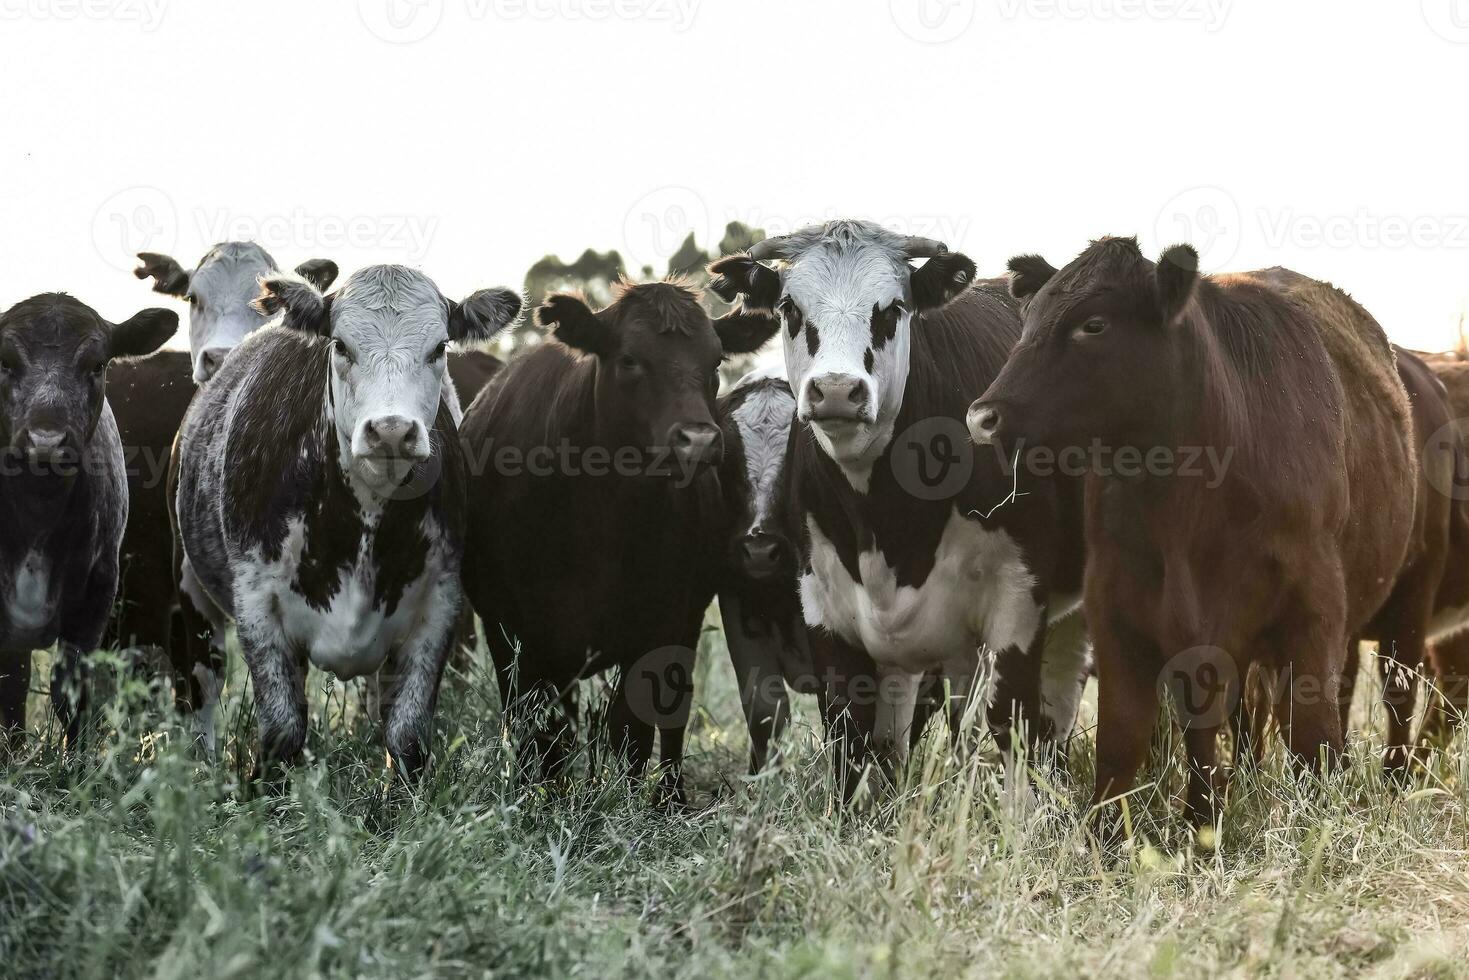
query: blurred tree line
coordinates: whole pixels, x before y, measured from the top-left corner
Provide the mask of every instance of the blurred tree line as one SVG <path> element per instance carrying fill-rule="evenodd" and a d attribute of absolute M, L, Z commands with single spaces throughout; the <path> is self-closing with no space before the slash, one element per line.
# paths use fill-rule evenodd
<path fill-rule="evenodd" d="M 714 254 L 699 246 L 691 232 L 669 258 L 666 270 L 659 271 L 646 265 L 634 274 L 629 273 L 618 250 L 600 252 L 589 248 L 572 262 L 565 262 L 555 255 L 546 255 L 531 266 L 525 276 L 523 287 L 528 312 L 514 328 L 497 338 L 494 352 L 502 358 L 543 341 L 544 335 L 534 321 L 533 311 L 551 293 L 563 291 L 581 292 L 595 310 L 611 304 L 613 285 L 624 278 L 633 281 L 649 281 L 680 275 L 702 289 L 708 282 L 707 265 L 719 257 L 744 251 L 765 238 L 764 232 L 736 221 L 728 223 Z M 720 371 L 726 385 L 736 380 L 751 368 L 755 360 L 755 355 L 730 356 Z M 705 291 L 702 302 L 712 318 L 724 314 L 731 307 L 714 294 Z"/>

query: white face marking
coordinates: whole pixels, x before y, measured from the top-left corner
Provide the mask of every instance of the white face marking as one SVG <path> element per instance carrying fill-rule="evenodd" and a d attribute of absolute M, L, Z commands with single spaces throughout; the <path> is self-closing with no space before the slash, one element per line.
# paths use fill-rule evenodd
<path fill-rule="evenodd" d="M 901 248 L 901 237 L 868 222 L 839 222 L 790 255 L 782 274 L 782 300 L 776 311 L 783 319 L 782 331 L 788 379 L 798 399 L 798 414 L 803 420 L 812 417 L 812 382 L 833 375 L 856 379 L 866 386 L 870 399 L 858 422 L 812 423 L 819 445 L 841 467 L 859 491 L 865 492 L 871 464 L 891 440 L 893 425 L 903 400 L 909 366 L 911 305 L 908 295 L 911 270 Z M 889 310 L 898 304 L 894 334 L 877 350 L 872 334 L 873 310 Z M 792 337 L 789 302 L 799 309 L 804 326 Z M 818 347 L 813 356 L 806 335 L 814 329 Z M 867 352 L 872 351 L 872 369 L 866 367 Z"/>
<path fill-rule="evenodd" d="M 779 382 L 751 393 L 732 415 L 738 430 L 743 450 L 753 512 L 751 524 L 744 529 L 747 533 L 768 526 L 777 505 L 778 482 L 785 456 L 794 412 L 795 400 L 787 386 Z"/>
<path fill-rule="evenodd" d="M 921 586 L 897 585 L 895 574 L 880 550 L 864 552 L 859 557 L 860 582 L 854 581 L 842 564 L 835 548 L 812 519 L 808 518 L 812 570 L 801 577 L 800 590 L 803 613 L 808 625 L 823 627 L 867 651 L 877 664 L 920 674 L 956 657 L 970 656 L 980 643 L 993 651 L 1014 645 L 1026 651 L 1041 623 L 1042 609 L 1030 595 L 1036 580 L 1025 565 L 1018 545 L 1005 531 L 989 531 L 955 511 L 951 513 L 938 546 L 934 567 Z"/>
<path fill-rule="evenodd" d="M 234 564 L 237 619 L 260 635 L 281 635 L 288 644 L 305 652 L 313 665 L 344 680 L 375 673 L 406 638 L 429 625 L 450 622 L 458 605 L 457 577 L 450 571 L 443 536 L 432 518 L 425 518 L 424 530 L 429 550 L 422 574 L 406 586 L 391 616 L 373 602 L 377 571 L 370 553 L 374 524 L 369 518 L 358 546 L 356 561 L 339 575 L 334 594 L 324 610 L 313 606 L 293 587 L 297 581 L 305 542 L 304 522 L 298 517 L 290 522 L 280 560 L 265 563 L 257 555 Z"/>
<path fill-rule="evenodd" d="M 16 570 L 5 604 L 10 630 L 22 635 L 43 629 L 51 623 L 55 614 L 55 598 L 51 593 L 50 561 L 44 553 L 31 550 Z"/>
<path fill-rule="evenodd" d="M 206 363 L 205 351 L 219 354 L 234 348 L 251 333 L 270 322 L 270 318 L 250 305 L 259 293 L 259 279 L 277 269 L 274 259 L 260 246 L 246 242 L 228 242 L 214 247 L 190 276 L 189 293 L 191 307 L 189 325 L 191 359 L 196 383 L 207 381 L 212 367 Z"/>
<path fill-rule="evenodd" d="M 445 346 L 448 341 L 448 303 L 427 276 L 400 266 L 374 266 L 356 272 L 335 296 L 331 309 L 333 351 L 330 381 L 333 415 L 345 469 L 366 472 L 371 483 L 396 485 L 414 461 L 426 458 L 431 452 L 429 437 L 443 393 L 446 370 Z M 370 426 L 394 425 L 406 426 L 409 434 L 396 453 L 380 453 L 370 437 Z"/>

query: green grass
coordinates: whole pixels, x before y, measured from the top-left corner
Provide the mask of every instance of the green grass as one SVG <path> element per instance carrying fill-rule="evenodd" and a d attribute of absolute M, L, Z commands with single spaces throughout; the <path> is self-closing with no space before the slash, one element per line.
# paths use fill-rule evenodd
<path fill-rule="evenodd" d="M 132 681 L 110 711 L 109 736 L 81 761 L 61 758 L 40 697 L 33 699 L 33 741 L 0 783 L 0 977 L 458 976 L 677 977 L 1469 976 L 1469 752 L 1460 738 L 1414 784 L 1396 792 L 1382 783 L 1372 730 L 1353 738 L 1351 766 L 1323 783 L 1293 777 L 1277 749 L 1262 769 L 1237 773 L 1217 850 L 1197 848 L 1181 825 L 1177 768 L 1157 764 L 1133 804 L 1140 839 L 1120 861 L 1099 856 L 1081 828 L 1092 768 L 1090 731 L 1074 740 L 1069 773 L 1007 795 L 992 751 L 953 761 L 942 738 L 928 738 L 906 786 L 862 807 L 838 808 L 809 704 L 790 734 L 784 767 L 752 779 L 744 774 L 746 743 L 730 670 L 715 633 L 701 662 L 689 750 L 693 812 L 671 815 L 652 808 L 650 786 L 584 774 L 565 787 L 528 786 L 512 778 L 507 738 L 487 673 L 451 677 L 440 705 L 436 768 L 415 800 L 390 795 L 380 740 L 355 716 L 355 695 L 315 674 L 310 754 L 283 797 L 241 799 L 236 772 L 247 765 L 252 731 L 239 669 L 227 689 L 223 753 L 215 765 L 200 764 L 157 694 Z M 1177 754 L 1165 727 L 1159 756 Z"/>

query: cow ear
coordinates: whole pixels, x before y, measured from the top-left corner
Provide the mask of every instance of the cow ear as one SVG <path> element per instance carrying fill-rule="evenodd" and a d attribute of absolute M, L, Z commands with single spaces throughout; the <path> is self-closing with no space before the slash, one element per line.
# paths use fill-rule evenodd
<path fill-rule="evenodd" d="M 143 252 L 136 255 L 141 265 L 132 272 L 139 279 L 154 278 L 153 291 L 166 295 L 182 298 L 187 295 L 190 280 L 190 276 L 172 257 L 158 253 Z"/>
<path fill-rule="evenodd" d="M 317 288 L 306 280 L 289 275 L 275 274 L 259 278 L 261 292 L 252 303 L 253 307 L 268 316 L 273 316 L 284 311 L 283 326 L 307 333 L 325 336 L 330 334 L 329 302 Z"/>
<path fill-rule="evenodd" d="M 340 272 L 336 263 L 327 259 L 311 259 L 302 263 L 295 268 L 295 273 L 308 281 L 320 291 L 325 292 L 334 282 Z"/>
<path fill-rule="evenodd" d="M 125 321 L 110 326 L 109 357 L 132 357 L 146 355 L 156 350 L 176 333 L 180 319 L 175 311 L 149 307 Z"/>
<path fill-rule="evenodd" d="M 543 327 L 553 328 L 553 337 L 569 347 L 599 356 L 609 352 L 612 346 L 612 332 L 581 299 L 573 295 L 559 293 L 551 296 L 537 309 L 537 320 Z"/>
<path fill-rule="evenodd" d="M 1059 271 L 1038 254 L 1027 254 L 1012 257 L 1007 266 L 1010 273 L 1009 289 L 1012 297 L 1022 302 L 1028 301 Z"/>
<path fill-rule="evenodd" d="M 746 310 L 773 310 L 780 299 L 780 277 L 777 272 L 747 255 L 740 254 L 722 258 L 710 264 L 707 269 L 711 277 L 707 287 L 726 302 L 732 303 L 739 299 Z"/>
<path fill-rule="evenodd" d="M 1198 280 L 1199 268 L 1199 255 L 1191 245 L 1181 244 L 1166 249 L 1159 258 L 1155 272 L 1160 310 L 1164 324 L 1169 325 L 1175 322 L 1191 298 Z"/>
<path fill-rule="evenodd" d="M 748 313 L 740 307 L 712 321 L 726 355 L 751 353 L 761 348 L 779 329 L 781 320 L 763 309 Z"/>
<path fill-rule="evenodd" d="M 522 297 L 516 292 L 504 287 L 476 291 L 460 303 L 450 302 L 448 333 L 450 339 L 459 342 L 474 342 L 487 340 L 495 334 L 515 321 L 522 307 Z"/>
<path fill-rule="evenodd" d="M 946 253 L 928 259 L 924 265 L 911 273 L 910 280 L 913 302 L 920 312 L 942 308 L 971 286 L 976 276 L 976 267 L 973 261 L 961 253 Z"/>

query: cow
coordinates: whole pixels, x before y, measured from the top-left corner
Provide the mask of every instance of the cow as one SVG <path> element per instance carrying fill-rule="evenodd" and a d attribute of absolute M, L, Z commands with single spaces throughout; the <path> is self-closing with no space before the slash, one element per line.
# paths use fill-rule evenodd
<path fill-rule="evenodd" d="M 1417 465 L 1409 403 L 1384 332 L 1370 315 L 1342 291 L 1285 269 L 1216 276 L 1200 275 L 1196 251 L 1185 244 L 1167 249 L 1155 265 L 1132 238 L 1101 238 L 1061 271 L 1034 254 L 1011 259 L 1011 291 L 1024 305 L 1024 333 L 1003 370 L 967 413 L 970 433 L 981 444 L 1093 447 L 1085 495 L 1086 574 L 1083 605 L 1095 652 L 1099 687 L 1095 804 L 1107 804 L 1130 791 L 1148 748 L 1163 690 L 1171 690 L 1183 724 L 1188 761 L 1187 816 L 1197 826 L 1215 823 L 1217 732 L 1252 665 L 1276 675 L 1272 711 L 1299 766 L 1319 769 L 1337 757 L 1343 745 L 1337 697 L 1345 651 L 1386 601 L 1402 567 L 1414 521 Z M 1120 833 L 1112 805 L 1098 810 L 1108 839 Z M 1213 469 L 1196 465 L 1206 452 L 1225 464 Z"/>
<path fill-rule="evenodd" d="M 695 291 L 677 280 L 619 285 L 613 303 L 596 313 L 578 296 L 553 294 L 537 310 L 538 321 L 555 339 L 511 360 L 468 409 L 462 429 L 472 500 L 464 575 L 466 593 L 479 616 L 509 716 L 529 721 L 537 758 L 526 761 L 525 773 L 554 776 L 562 772 L 576 734 L 576 682 L 615 667 L 619 671 L 605 719 L 610 746 L 633 775 L 643 772 L 651 754 L 654 729 L 660 732 L 659 800 L 675 807 L 685 802 L 681 768 L 683 734 L 690 703 L 693 659 L 703 616 L 716 591 L 721 509 L 716 467 L 721 455 L 721 435 L 713 417 L 721 357 L 754 350 L 770 336 L 763 326 L 736 319 L 712 324 Z"/>
<path fill-rule="evenodd" d="M 23 300 L 0 315 L 0 732 L 13 748 L 23 741 L 32 650 L 59 645 L 51 683 L 51 699 L 71 747 L 79 744 L 89 700 L 85 656 L 100 646 L 117 589 L 119 546 L 129 510 L 123 449 L 105 393 L 108 366 L 115 358 L 148 355 L 177 330 L 178 315 L 162 309 L 146 309 L 120 323 L 109 322 L 84 303 L 66 294 L 46 293 Z"/>
<path fill-rule="evenodd" d="M 445 375 L 448 343 L 485 340 L 517 317 L 521 298 L 510 289 L 479 290 L 461 303 L 447 300 L 427 276 L 401 266 L 379 265 L 360 270 L 329 296 L 301 277 L 267 275 L 257 302 L 266 315 L 283 314 L 281 328 L 258 331 L 241 342 L 194 399 L 181 429 L 170 467 L 180 600 L 191 648 L 232 620 L 252 679 L 260 739 L 256 778 L 273 777 L 299 754 L 306 735 L 305 675 L 309 664 L 345 680 L 365 675 L 384 683 L 384 737 L 395 769 L 404 779 L 413 780 L 427 763 L 435 698 L 461 601 L 460 571 L 465 528 L 465 468 L 451 411 L 453 387 Z M 191 652 L 216 689 L 221 680 L 217 650 Z"/>
<path fill-rule="evenodd" d="M 750 770 L 754 774 L 766 765 L 770 746 L 777 742 L 792 714 L 787 688 L 803 694 L 816 694 L 815 677 L 799 601 L 797 532 L 790 527 L 785 506 L 787 480 L 785 467 L 795 412 L 795 398 L 782 370 L 760 370 L 744 376 L 717 401 L 717 414 L 725 451 L 718 471 L 725 507 L 727 535 L 718 593 L 724 636 L 739 688 L 751 743 Z"/>
<path fill-rule="evenodd" d="M 988 725 L 1010 765 L 1019 735 L 1049 761 L 1072 729 L 1088 667 L 1085 634 L 1075 613 L 1082 575 L 1079 485 L 1057 474 L 1028 475 L 1017 493 L 1018 471 L 996 453 L 972 453 L 962 419 L 972 397 L 991 382 L 1020 332 L 1018 311 L 1000 281 L 976 282 L 974 261 L 932 240 L 902 236 L 867 221 L 838 220 L 758 243 L 747 253 L 711 264 L 712 290 L 738 304 L 740 315 L 783 326 L 786 375 L 795 397 L 797 431 L 789 444 L 787 505 L 800 532 L 799 589 L 828 737 L 836 743 L 835 765 L 844 797 L 856 791 L 872 752 L 885 772 L 903 765 L 929 711 L 925 677 L 941 677 L 950 685 L 956 734 L 970 690 L 983 687 Z"/>
<path fill-rule="evenodd" d="M 109 370 L 107 394 L 126 454 L 130 509 L 121 549 L 121 579 L 107 640 L 111 648 L 160 651 L 176 666 L 176 702 L 181 710 L 192 712 L 212 696 L 197 675 L 177 671 L 187 660 L 172 571 L 173 548 L 165 477 L 174 440 L 196 388 L 216 372 L 228 351 L 271 319 L 252 306 L 260 278 L 279 271 L 275 259 L 261 246 L 248 242 L 223 242 L 210 249 L 190 273 L 170 256 L 140 252 L 134 277 L 153 280 L 153 292 L 188 300 L 190 351 L 160 350 L 146 357 L 120 361 Z M 336 279 L 337 266 L 328 259 L 309 259 L 295 271 L 324 291 Z"/>

